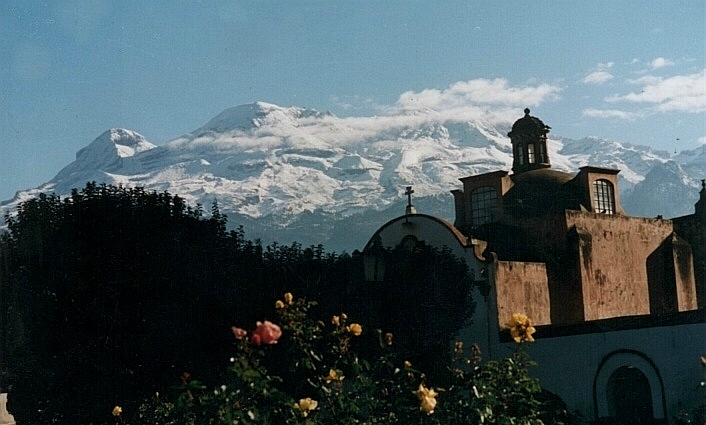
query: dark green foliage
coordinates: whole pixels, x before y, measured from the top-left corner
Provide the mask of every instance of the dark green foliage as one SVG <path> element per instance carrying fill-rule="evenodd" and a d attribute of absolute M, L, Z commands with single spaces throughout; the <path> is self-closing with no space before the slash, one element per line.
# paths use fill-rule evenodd
<path fill-rule="evenodd" d="M 385 253 L 385 281 L 376 290 L 378 296 L 376 308 L 380 311 L 371 315 L 380 319 L 380 327 L 391 331 L 395 337 L 395 346 L 401 356 L 407 359 L 431 376 L 433 382 L 445 384 L 448 377 L 445 360 L 449 360 L 451 343 L 458 332 L 466 325 L 472 316 L 474 305 L 471 298 L 472 282 L 466 263 L 452 254 L 448 248 L 440 249 L 417 242 L 413 247 L 401 246 Z"/>
<path fill-rule="evenodd" d="M 53 403 L 43 411 L 61 415 L 67 422 L 80 423 L 101 413 L 127 393 L 151 392 L 173 376 L 220 348 L 209 345 L 224 332 L 215 325 L 224 321 L 229 307 L 224 303 L 229 287 L 223 284 L 225 276 L 215 264 L 218 244 L 212 243 L 225 235 L 217 218 L 202 220 L 200 209 L 190 209 L 179 197 L 90 183 L 80 192 L 75 190 L 67 199 L 43 195 L 22 204 L 16 217 L 8 217 L 7 223 L 11 233 L 4 240 L 8 247 L 6 282 L 13 299 L 3 299 L 7 307 L 19 313 L 26 343 L 20 348 L 7 343 L 3 348 L 6 366 L 14 376 L 13 394 L 17 415 L 46 420 L 53 419 L 38 415 L 36 404 Z M 193 283 L 210 282 L 213 287 Z"/>
<path fill-rule="evenodd" d="M 0 235 L 0 363 L 3 367 L 1 388 L 11 387 L 9 409 L 21 423 L 99 423 L 109 420 L 114 405 L 136 412 L 139 402 L 179 382 L 179 378 L 186 370 L 207 384 L 215 382 L 230 351 L 230 325 L 242 325 L 273 317 L 273 301 L 285 292 L 320 301 L 316 313 L 325 317 L 343 312 L 360 313 L 395 333 L 396 343 L 413 336 L 403 349 L 415 358 L 442 347 L 469 315 L 468 281 L 464 265 L 448 253 L 421 246 L 415 251 L 400 250 L 388 253 L 388 291 L 382 293 L 363 280 L 362 254 L 327 254 L 321 246 L 305 248 L 298 244 L 266 246 L 246 240 L 243 230 L 227 231 L 227 219 L 214 203 L 209 217 L 204 217 L 201 206 L 189 207 L 180 197 L 162 193 L 92 183 L 64 198 L 44 194 L 21 204 L 16 215 L 5 217 L 9 232 Z M 403 306 L 401 312 L 370 310 L 381 303 Z M 437 325 L 432 329 L 426 321 L 432 318 Z M 441 289 L 441 294 L 430 297 L 430 292 Z"/>

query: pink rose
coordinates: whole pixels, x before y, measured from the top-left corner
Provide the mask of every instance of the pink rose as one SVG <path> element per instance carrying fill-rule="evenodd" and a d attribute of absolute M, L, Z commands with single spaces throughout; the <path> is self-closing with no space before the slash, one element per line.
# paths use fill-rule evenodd
<path fill-rule="evenodd" d="M 257 327 L 252 336 L 251 340 L 254 345 L 267 344 L 275 344 L 282 334 L 280 327 L 268 321 L 263 322 L 257 322 Z"/>
<path fill-rule="evenodd" d="M 235 338 L 239 340 L 243 339 L 247 334 L 247 331 L 243 329 L 234 326 L 232 327 L 232 331 L 233 333 Z"/>

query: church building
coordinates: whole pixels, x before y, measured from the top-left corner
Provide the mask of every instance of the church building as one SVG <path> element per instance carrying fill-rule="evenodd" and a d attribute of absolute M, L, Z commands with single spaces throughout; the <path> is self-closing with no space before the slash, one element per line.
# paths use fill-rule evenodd
<path fill-rule="evenodd" d="M 461 187 L 452 191 L 455 208 L 455 222 L 417 212 L 410 201 L 405 214 L 379 227 L 364 250 L 370 254 L 373 241 L 387 248 L 418 243 L 449 248 L 453 254 L 465 259 L 474 281 L 476 308 L 471 324 L 457 337 L 468 344 L 478 343 L 487 358 L 507 357 L 514 347 L 505 324 L 513 313 L 523 313 L 531 318 L 538 331 L 528 353 L 539 363 L 532 371 L 544 388 L 560 396 L 572 411 L 577 410 L 588 420 L 612 418 L 621 423 L 668 423 L 681 411 L 703 403 L 705 390 L 698 386 L 705 376 L 700 360 L 706 353 L 706 182 L 702 186 L 694 214 L 672 219 L 627 216 L 621 207 L 618 186 L 619 170 L 586 165 L 573 174 L 552 169 L 547 145 L 550 128 L 527 109 L 508 134 L 512 146 L 513 163 L 511 172 L 503 170 L 460 178 Z M 368 270 L 375 280 L 375 270 Z"/>

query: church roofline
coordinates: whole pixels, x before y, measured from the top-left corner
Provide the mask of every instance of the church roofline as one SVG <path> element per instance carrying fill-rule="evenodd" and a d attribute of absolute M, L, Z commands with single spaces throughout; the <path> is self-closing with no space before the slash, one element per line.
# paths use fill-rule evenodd
<path fill-rule="evenodd" d="M 434 221 L 443 226 L 452 234 L 462 248 L 465 248 L 469 246 L 469 239 L 457 228 L 452 224 L 444 219 L 435 216 L 424 214 L 412 214 L 410 215 L 404 215 L 393 219 L 382 225 L 372 236 L 365 246 L 365 250 L 369 249 L 372 245 L 377 236 L 387 228 L 399 222 L 404 222 L 411 219 L 412 220 L 419 218 L 428 219 Z"/>
<path fill-rule="evenodd" d="M 463 182 L 470 180 L 478 179 L 480 177 L 486 178 L 491 177 L 496 177 L 501 178 L 506 176 L 510 173 L 508 171 L 500 170 L 499 171 L 495 171 L 486 173 L 459 178 L 460 181 Z"/>
<path fill-rule="evenodd" d="M 587 165 L 589 166 L 584 166 L 579 168 L 580 171 L 587 172 L 593 172 L 607 174 L 617 174 L 621 171 L 618 169 L 593 166 Z"/>

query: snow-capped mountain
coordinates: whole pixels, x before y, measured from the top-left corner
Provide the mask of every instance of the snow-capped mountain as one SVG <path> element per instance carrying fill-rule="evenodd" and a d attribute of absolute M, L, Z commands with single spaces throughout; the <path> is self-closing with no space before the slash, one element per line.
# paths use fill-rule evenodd
<path fill-rule="evenodd" d="M 64 168 L 52 180 L 37 188 L 17 192 L 16 197 L 0 204 L 0 214 L 12 210 L 18 203 L 44 191 L 68 196 L 72 188 L 82 188 L 89 181 L 138 186 L 179 195 L 192 205 L 199 203 L 207 208 L 215 199 L 233 227 L 243 225 L 248 239 L 260 238 L 264 243 L 297 241 L 305 245 L 322 243 L 328 250 L 349 251 L 362 248 L 376 228 L 405 211 L 404 186 L 414 186 L 414 202 L 419 212 L 437 215 L 453 222 L 453 199 L 449 192 L 461 186 L 458 179 L 470 175 L 511 168 L 512 161 L 510 141 L 507 135 L 513 120 L 474 119 L 470 120 L 446 119 L 432 113 L 412 113 L 374 117 L 344 118 L 301 107 L 284 107 L 259 102 L 226 109 L 199 129 L 158 147 L 134 131 L 116 128 L 107 131 L 77 153 L 76 160 Z M 554 136 L 550 141 L 550 156 L 553 168 L 573 173 L 585 165 L 619 168 L 622 204 L 630 215 L 673 217 L 691 213 L 698 196 L 699 180 L 706 177 L 706 147 L 675 155 L 645 147 L 594 138 L 574 140 Z"/>

